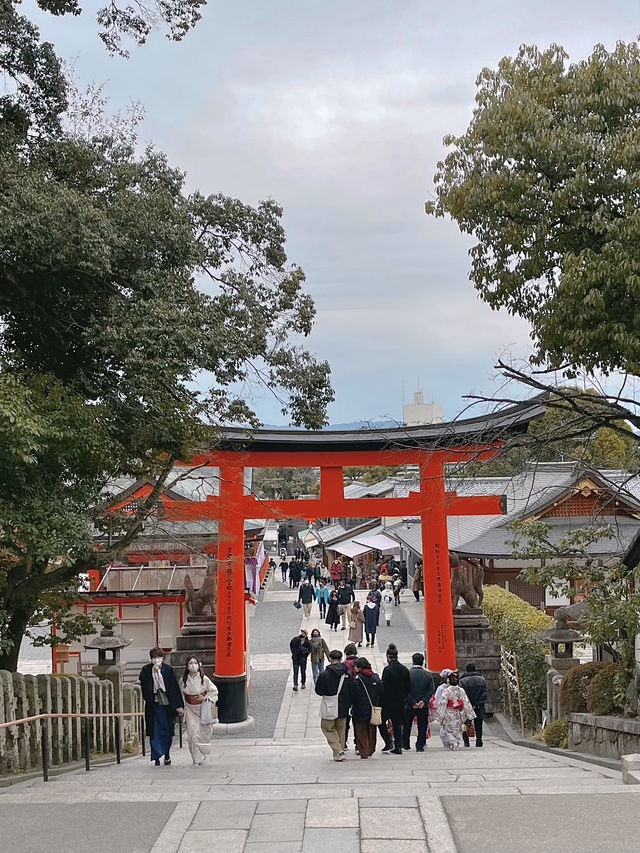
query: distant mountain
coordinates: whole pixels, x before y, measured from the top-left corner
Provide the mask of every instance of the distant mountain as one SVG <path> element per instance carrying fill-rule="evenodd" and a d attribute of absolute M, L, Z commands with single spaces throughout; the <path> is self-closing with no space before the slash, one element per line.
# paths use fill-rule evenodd
<path fill-rule="evenodd" d="M 344 423 L 332 424 L 322 429 L 326 431 L 328 430 L 353 431 L 365 428 L 370 429 L 393 428 L 403 425 L 398 422 L 389 419 L 387 420 L 373 420 L 369 421 L 363 420 Z M 281 425 L 265 424 L 262 428 L 268 430 L 284 430 L 299 429 L 286 425 Z"/>

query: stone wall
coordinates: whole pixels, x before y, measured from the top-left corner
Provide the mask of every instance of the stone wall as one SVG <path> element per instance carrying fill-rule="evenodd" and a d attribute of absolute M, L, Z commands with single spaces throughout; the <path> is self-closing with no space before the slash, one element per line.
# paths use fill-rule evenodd
<path fill-rule="evenodd" d="M 487 697 L 486 708 L 487 714 L 502 710 L 500 686 L 501 653 L 500 646 L 495 639 L 493 632 L 486 617 L 480 613 L 467 615 L 454 613 L 454 623 L 457 665 L 463 672 L 467 663 L 473 662 L 480 674 L 484 676 L 487 683 Z"/>
<path fill-rule="evenodd" d="M 584 713 L 568 714 L 568 743 L 569 749 L 609 758 L 618 759 L 627 754 L 640 753 L 640 720 L 606 716 L 600 716 Z"/>
<path fill-rule="evenodd" d="M 63 713 L 136 712 L 144 710 L 139 686 L 122 684 L 118 670 L 111 668 L 107 680 L 70 675 L 23 675 L 0 670 L 0 723 L 46 713 Z M 47 720 L 38 720 L 6 728 L 0 728 L 0 777 L 42 768 L 42 726 L 48 725 L 48 757 L 50 766 L 58 766 L 79 760 L 83 755 L 82 735 L 84 723 L 80 718 L 55 718 Z M 115 718 L 103 718 L 91 720 L 91 752 L 97 755 L 109 754 L 115 751 Z M 139 743 L 139 718 L 125 717 L 121 719 L 121 748 L 128 752 L 137 752 Z"/>

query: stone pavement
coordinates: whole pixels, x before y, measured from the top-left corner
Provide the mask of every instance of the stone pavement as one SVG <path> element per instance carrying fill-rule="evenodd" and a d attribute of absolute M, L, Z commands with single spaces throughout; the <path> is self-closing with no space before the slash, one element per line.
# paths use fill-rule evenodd
<path fill-rule="evenodd" d="M 123 764 L 61 774 L 46 784 L 35 779 L 0 790 L 0 850 L 15 853 L 233 853 L 438 853 L 517 853 L 629 851 L 640 850 L 640 786 L 623 786 L 620 773 L 572 758 L 516 746 L 492 734 L 489 725 L 484 747 L 444 751 L 435 730 L 425 753 L 408 752 L 400 756 L 377 754 L 363 764 L 350 748 L 346 762 L 334 763 L 319 729 L 318 706 L 310 675 L 307 690 L 293 694 L 290 677 L 275 699 L 280 704 L 273 738 L 214 739 L 210 764 L 194 768 L 187 749 L 173 749 L 173 766 L 157 768 L 141 756 L 124 760 Z M 419 628 L 419 616 L 396 622 L 406 640 L 409 627 Z M 271 664 L 285 676 L 286 652 L 271 658 Z M 379 670 L 382 650 L 362 648 Z M 339 632 L 327 645 L 343 647 L 346 632 Z M 291 636 L 301 618 L 293 611 Z M 271 652 L 255 662 L 265 667 Z"/>

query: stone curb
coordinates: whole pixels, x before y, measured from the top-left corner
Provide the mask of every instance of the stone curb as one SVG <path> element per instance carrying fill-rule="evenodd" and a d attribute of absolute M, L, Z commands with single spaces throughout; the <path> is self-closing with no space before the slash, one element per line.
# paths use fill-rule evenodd
<path fill-rule="evenodd" d="M 212 737 L 219 737 L 232 736 L 241 732 L 252 731 L 255 729 L 255 719 L 249 715 L 246 720 L 236 723 L 218 723 L 212 726 Z"/>
<path fill-rule="evenodd" d="M 515 745 L 546 752 L 559 756 L 567 758 L 571 758 L 613 770 L 621 771 L 622 767 L 622 761 L 569 750 L 551 747 L 543 742 L 538 741 L 527 738 L 523 738 L 521 734 L 513 728 L 504 714 L 496 711 L 494 718 L 501 726 L 510 742 Z"/>

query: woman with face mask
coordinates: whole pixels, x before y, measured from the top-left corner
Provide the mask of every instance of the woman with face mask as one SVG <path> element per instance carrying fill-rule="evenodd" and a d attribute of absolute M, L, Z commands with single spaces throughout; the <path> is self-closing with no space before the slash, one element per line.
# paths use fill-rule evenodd
<path fill-rule="evenodd" d="M 202 722 L 203 703 L 210 702 L 213 717 L 217 716 L 216 706 L 218 695 L 217 688 L 209 678 L 204 674 L 200 663 L 195 656 L 191 656 L 187 659 L 183 675 L 178 682 L 185 702 L 184 716 L 187 726 L 188 744 L 194 765 L 203 765 L 210 753 L 211 725 Z"/>
<path fill-rule="evenodd" d="M 139 676 L 145 707 L 145 718 L 146 732 L 149 737 L 151 748 L 151 760 L 159 767 L 162 755 L 166 766 L 171 764 L 170 750 L 174 732 L 176 715 L 182 715 L 184 703 L 175 673 L 171 666 L 164 662 L 164 651 L 157 647 L 150 650 L 151 662 L 143 667 Z"/>

